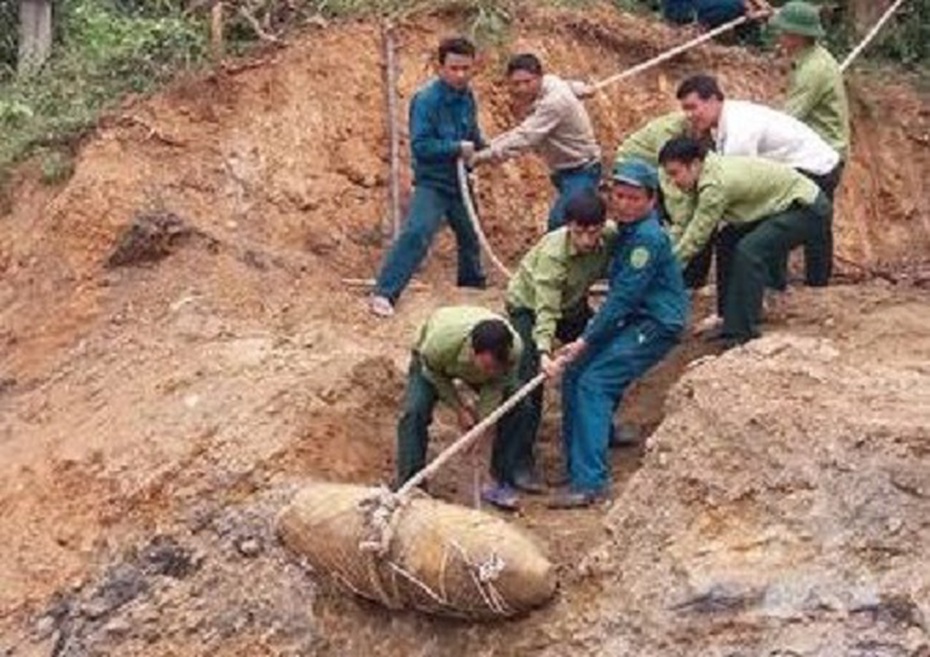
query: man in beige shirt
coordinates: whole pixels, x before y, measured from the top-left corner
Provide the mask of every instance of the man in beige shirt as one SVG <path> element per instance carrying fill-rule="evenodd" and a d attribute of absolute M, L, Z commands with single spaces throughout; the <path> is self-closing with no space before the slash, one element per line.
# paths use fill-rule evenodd
<path fill-rule="evenodd" d="M 475 155 L 473 163 L 502 162 L 530 150 L 538 152 L 550 167 L 552 183 L 559 192 L 550 212 L 548 229 L 553 230 L 564 225 L 565 206 L 573 193 L 588 188 L 598 188 L 601 176 L 601 153 L 591 121 L 581 99 L 594 93 L 585 83 L 564 80 L 552 74 L 545 74 L 540 60 L 534 54 L 518 54 L 508 62 L 507 73 L 511 94 L 520 106 L 529 106 L 529 113 L 519 125 L 493 139 L 488 147 Z"/>

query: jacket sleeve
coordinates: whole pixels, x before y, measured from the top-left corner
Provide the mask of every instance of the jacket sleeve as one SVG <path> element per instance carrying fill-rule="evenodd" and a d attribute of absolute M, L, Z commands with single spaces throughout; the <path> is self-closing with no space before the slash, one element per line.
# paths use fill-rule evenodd
<path fill-rule="evenodd" d="M 522 152 L 536 147 L 546 138 L 559 123 L 562 119 L 559 103 L 543 100 L 536 108 L 521 124 L 509 131 L 493 139 L 490 144 L 490 148 L 495 156 L 503 158 L 515 156 Z"/>
<path fill-rule="evenodd" d="M 686 264 L 696 255 L 700 252 L 709 241 L 721 220 L 726 209 L 727 201 L 719 187 L 715 185 L 706 185 L 700 190 L 697 205 L 691 218 L 675 241 L 674 252 L 682 264 Z"/>
<path fill-rule="evenodd" d="M 582 336 L 588 345 L 596 346 L 611 338 L 616 332 L 618 328 L 639 305 L 655 275 L 658 256 L 658 244 L 653 240 L 638 238 L 623 246 L 616 256 L 616 260 L 612 263 L 609 290 L 605 301 L 589 324 Z"/>
<path fill-rule="evenodd" d="M 426 163 L 441 163 L 453 160 L 458 156 L 460 149 L 458 141 L 443 139 L 440 135 L 437 124 L 438 118 L 434 110 L 423 96 L 417 94 L 411 102 L 409 119 L 412 151 L 418 161 Z"/>
<path fill-rule="evenodd" d="M 784 107 L 786 113 L 800 120 L 804 121 L 819 102 L 824 91 L 820 79 L 806 71 L 802 71 L 796 77 L 790 87 Z"/>
<path fill-rule="evenodd" d="M 469 139 L 475 144 L 476 150 L 482 150 L 488 145 L 484 137 L 478 120 L 477 103 L 472 96 L 469 136 Z"/>
<path fill-rule="evenodd" d="M 533 335 L 540 352 L 550 352 L 556 332 L 556 326 L 562 315 L 562 289 L 566 274 L 565 264 L 556 258 L 541 256 L 534 271 L 533 282 L 535 289 L 535 298 L 536 304 L 534 309 L 536 318 Z"/>

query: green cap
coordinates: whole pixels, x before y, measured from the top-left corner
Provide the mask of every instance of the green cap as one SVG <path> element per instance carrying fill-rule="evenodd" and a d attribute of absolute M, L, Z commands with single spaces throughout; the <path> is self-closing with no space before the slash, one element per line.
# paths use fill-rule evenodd
<path fill-rule="evenodd" d="M 644 161 L 636 159 L 628 159 L 616 164 L 612 173 L 612 178 L 614 182 L 625 184 L 637 187 L 646 188 L 654 191 L 658 189 L 659 184 L 658 175 L 656 169 Z"/>
<path fill-rule="evenodd" d="M 821 20 L 819 7 L 810 3 L 801 1 L 792 1 L 785 4 L 772 19 L 771 24 L 774 28 L 786 33 L 794 34 L 814 38 L 821 38 L 826 35 Z"/>

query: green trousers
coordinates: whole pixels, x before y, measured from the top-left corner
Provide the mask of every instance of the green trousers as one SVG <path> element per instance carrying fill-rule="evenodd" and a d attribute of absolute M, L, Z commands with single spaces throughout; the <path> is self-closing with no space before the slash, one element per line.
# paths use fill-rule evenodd
<path fill-rule="evenodd" d="M 507 426 L 509 448 L 508 453 L 508 466 L 510 474 L 525 473 L 532 473 L 535 467 L 535 446 L 542 417 L 544 397 L 544 387 L 539 387 L 515 409 L 512 420 Z M 514 308 L 508 307 L 507 312 L 511 324 L 520 336 L 524 346 L 519 365 L 518 375 L 521 386 L 536 377 L 539 373 L 541 356 L 533 335 L 536 321 L 535 312 L 526 308 Z M 557 323 L 556 337 L 564 343 L 572 341 L 581 335 L 592 314 L 590 308 L 585 304 L 569 314 Z"/>
<path fill-rule="evenodd" d="M 399 487 L 425 466 L 429 440 L 429 430 L 436 404 L 439 400 L 435 386 L 424 374 L 421 360 L 418 354 L 412 353 L 402 413 L 398 423 L 395 489 Z M 520 435 L 514 427 L 519 421 L 520 404 L 517 409 L 507 414 L 498 422 L 492 454 L 491 475 L 501 483 L 511 483 L 514 473 L 513 469 L 518 449 L 511 437 Z M 511 395 L 513 390 L 504 392 Z"/>
<path fill-rule="evenodd" d="M 804 244 L 809 250 L 826 249 L 823 233 L 832 212 L 832 205 L 822 192 L 812 206 L 794 204 L 787 211 L 766 217 L 757 222 L 751 231 L 742 235 L 736 244 L 726 271 L 718 271 L 720 290 L 724 291 L 723 304 L 723 335 L 738 341 L 746 341 L 758 336 L 757 326 L 761 317 L 765 287 L 776 287 L 782 263 L 793 248 Z M 829 260 L 815 255 L 814 262 L 819 266 L 826 266 Z M 812 263 L 808 260 L 809 271 Z"/>

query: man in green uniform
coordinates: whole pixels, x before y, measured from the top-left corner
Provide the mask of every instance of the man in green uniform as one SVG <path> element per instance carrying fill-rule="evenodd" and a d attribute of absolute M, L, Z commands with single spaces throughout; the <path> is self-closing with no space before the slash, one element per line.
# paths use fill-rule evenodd
<path fill-rule="evenodd" d="M 815 180 L 832 201 L 840 181 L 845 162 L 849 155 L 850 141 L 850 115 L 843 74 L 838 63 L 829 51 L 818 42 L 825 36 L 818 7 L 807 2 L 793 1 L 784 5 L 772 20 L 772 24 L 779 32 L 779 45 L 791 60 L 792 66 L 784 111 L 807 124 L 838 152 L 841 159 L 840 166 L 825 180 Z M 831 221 L 826 230 L 828 262 L 832 268 L 833 238 Z M 829 269 L 824 280 L 829 278 Z"/>
<path fill-rule="evenodd" d="M 442 308 L 434 312 L 420 329 L 413 349 L 403 410 L 398 426 L 396 486 L 400 486 L 425 466 L 429 436 L 428 431 L 436 403 L 441 400 L 456 411 L 460 428 L 465 431 L 473 427 L 479 419 L 488 415 L 515 389 L 519 362 L 523 349 L 521 338 L 507 321 L 493 312 L 479 307 L 460 306 Z M 494 446 L 491 467 L 493 477 L 499 481 L 507 481 L 513 476 L 508 470 L 506 437 L 514 430 L 507 424 L 514 419 L 511 413 L 500 421 Z M 478 393 L 478 408 L 473 408 L 459 397 L 455 384 L 457 379 Z M 497 504 L 497 498 L 487 500 Z"/>
<path fill-rule="evenodd" d="M 577 192 L 568 200 L 565 211 L 566 225 L 547 234 L 524 256 L 508 287 L 506 301 L 509 319 L 525 344 L 518 372 L 521 385 L 536 377 L 541 368 L 548 373 L 553 371 L 553 351 L 556 339 L 564 343 L 573 341 L 582 333 L 592 314 L 587 302 L 587 294 L 592 284 L 604 277 L 617 234 L 616 224 L 606 221 L 606 205 L 594 189 Z M 526 401 L 521 409 L 517 435 L 511 437 L 514 479 L 505 483 L 529 493 L 541 493 L 546 489 L 536 476 L 533 451 L 542 415 L 543 389 L 539 388 Z"/>
<path fill-rule="evenodd" d="M 615 167 L 629 161 L 638 160 L 657 168 L 659 167 L 658 155 L 663 145 L 675 137 L 688 136 L 699 137 L 693 130 L 684 112 L 678 111 L 657 117 L 627 137 L 618 148 L 615 157 Z M 659 179 L 660 185 L 657 196 L 657 210 L 663 223 L 668 224 L 682 223 L 688 219 L 693 211 L 689 197 L 671 183 L 663 171 L 659 168 Z M 713 245 L 711 241 L 701 253 L 692 259 L 683 273 L 684 280 L 687 287 L 693 289 L 700 288 L 707 284 L 709 272 L 713 257 Z M 712 148 L 713 140 L 708 133 L 701 141 L 709 148 Z"/>
<path fill-rule="evenodd" d="M 717 263 L 717 285 L 718 309 L 723 318 L 723 328 L 717 336 L 730 347 L 758 337 L 757 325 L 761 315 L 764 290 L 779 279 L 782 262 L 791 249 L 802 244 L 814 248 L 824 248 L 819 232 L 826 215 L 832 212 L 831 202 L 812 180 L 786 165 L 757 157 L 707 154 L 699 143 L 689 138 L 675 138 L 665 145 L 660 154 L 661 165 L 676 185 L 694 198 L 695 211 L 685 226 L 673 226 L 671 232 L 676 255 L 683 264 L 697 255 L 720 224 L 726 222 L 726 230 L 733 233 L 736 244 L 731 257 Z"/>

